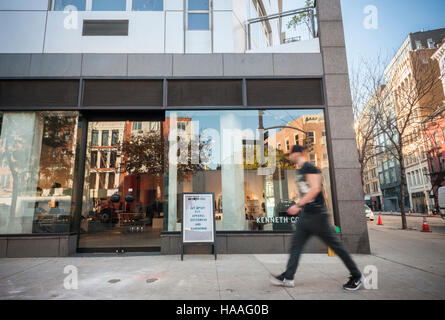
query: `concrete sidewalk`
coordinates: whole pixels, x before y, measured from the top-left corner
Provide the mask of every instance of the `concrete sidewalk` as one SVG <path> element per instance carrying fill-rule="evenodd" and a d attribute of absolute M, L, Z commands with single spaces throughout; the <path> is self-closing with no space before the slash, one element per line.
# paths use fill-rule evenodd
<path fill-rule="evenodd" d="M 186 255 L 181 263 L 179 256 L 142 255 L 130 254 L 114 256 L 88 255 L 60 258 L 0 259 L 0 299 L 170 299 L 174 300 L 191 299 L 207 300 L 212 299 L 246 299 L 250 300 L 279 299 L 445 299 L 445 235 L 436 233 L 427 234 L 416 231 L 405 231 L 379 227 L 369 223 L 369 230 L 373 255 L 353 255 L 361 270 L 367 265 L 375 265 L 378 270 L 378 290 L 361 290 L 354 292 L 345 292 L 341 286 L 347 279 L 348 273 L 338 257 L 329 257 L 325 254 L 306 254 L 302 256 L 301 263 L 295 279 L 295 288 L 272 287 L 268 281 L 269 273 L 281 273 L 287 261 L 287 255 L 219 255 L 217 262 L 212 255 Z M 66 290 L 63 285 L 65 276 L 64 269 L 68 264 L 77 267 L 79 279 L 77 290 Z"/>

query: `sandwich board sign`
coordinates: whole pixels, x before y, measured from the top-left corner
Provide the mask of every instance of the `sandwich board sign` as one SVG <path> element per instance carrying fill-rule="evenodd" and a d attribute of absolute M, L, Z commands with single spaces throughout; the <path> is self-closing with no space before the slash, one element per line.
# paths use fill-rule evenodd
<path fill-rule="evenodd" d="M 199 244 L 212 244 L 215 257 L 215 261 L 217 257 L 216 248 L 215 214 L 214 197 L 214 193 L 183 193 L 182 210 L 181 261 L 183 260 L 184 250 L 184 244 L 190 243 Z"/>

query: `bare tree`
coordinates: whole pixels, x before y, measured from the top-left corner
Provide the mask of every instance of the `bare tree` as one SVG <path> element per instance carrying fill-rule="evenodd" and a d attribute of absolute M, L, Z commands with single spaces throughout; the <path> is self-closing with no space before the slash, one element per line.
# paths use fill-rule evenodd
<path fill-rule="evenodd" d="M 375 60 L 366 59 L 362 58 L 358 63 L 352 65 L 350 69 L 350 79 L 352 103 L 354 117 L 357 147 L 358 149 L 358 157 L 361 173 L 362 184 L 365 185 L 364 174 L 368 164 L 372 159 L 376 157 L 375 144 L 375 137 L 379 135 L 380 129 L 377 122 L 378 118 L 379 106 L 382 102 L 382 91 L 384 87 L 384 78 L 383 74 L 384 66 L 384 59 L 380 53 Z"/>

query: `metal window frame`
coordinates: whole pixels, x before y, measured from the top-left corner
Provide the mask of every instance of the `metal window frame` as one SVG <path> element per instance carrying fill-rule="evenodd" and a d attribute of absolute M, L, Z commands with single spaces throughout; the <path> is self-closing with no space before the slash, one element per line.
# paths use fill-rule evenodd
<path fill-rule="evenodd" d="M 208 0 L 209 4 L 209 9 L 207 10 L 189 10 L 189 1 L 191 0 L 184 0 L 184 8 L 185 16 L 184 21 L 185 27 L 185 31 L 211 31 L 213 35 L 213 2 L 212 0 Z M 209 16 L 209 28 L 207 29 L 189 29 L 189 14 L 208 14 Z M 213 52 L 213 41 L 212 42 L 212 48 L 211 52 Z M 213 36 L 212 37 L 212 41 L 213 40 Z"/>

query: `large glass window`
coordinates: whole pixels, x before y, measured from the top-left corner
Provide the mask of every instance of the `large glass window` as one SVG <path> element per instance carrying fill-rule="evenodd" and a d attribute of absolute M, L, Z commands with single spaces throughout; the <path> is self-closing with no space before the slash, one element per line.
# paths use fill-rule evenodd
<path fill-rule="evenodd" d="M 0 234 L 60 233 L 69 232 L 74 208 L 72 198 L 75 172 L 74 167 L 78 133 L 77 112 L 52 112 L 4 112 L 3 116 L 0 137 L 0 175 L 7 177 L 5 182 L 0 188 Z M 70 132 L 69 139 L 66 138 L 65 132 Z"/>
<path fill-rule="evenodd" d="M 166 185 L 166 193 L 168 197 L 168 210 L 167 219 L 168 231 L 179 231 L 181 224 L 181 197 L 183 192 L 211 192 L 215 193 L 216 223 L 217 230 L 238 231 L 271 230 L 275 231 L 292 230 L 291 222 L 295 222 L 295 217 L 287 216 L 286 209 L 300 198 L 300 192 L 296 179 L 296 167 L 288 159 L 289 151 L 278 146 L 285 146 L 287 141 L 294 141 L 296 132 L 303 139 L 320 141 L 325 129 L 323 110 L 299 110 L 190 111 L 169 111 L 166 115 L 165 130 L 168 148 L 168 162 L 165 169 Z M 329 171 L 329 161 L 320 161 L 327 152 L 326 145 L 314 144 L 310 159 L 319 165 L 322 172 L 323 191 L 328 209 L 332 214 Z"/>
<path fill-rule="evenodd" d="M 137 11 L 162 11 L 163 9 L 163 0 L 133 0 L 132 2 L 132 6 L 133 6 L 132 10 Z"/>
<path fill-rule="evenodd" d="M 188 0 L 188 30 L 209 30 L 210 26 L 209 1 L 207 0 Z"/>
<path fill-rule="evenodd" d="M 209 10 L 209 0 L 188 0 L 188 9 L 191 10 Z"/>
<path fill-rule="evenodd" d="M 126 0 L 92 0 L 92 10 L 95 11 L 126 11 Z"/>
<path fill-rule="evenodd" d="M 64 11 L 67 6 L 73 6 L 79 11 L 85 11 L 86 7 L 86 0 L 55 0 L 54 5 L 54 10 L 57 11 Z"/>

